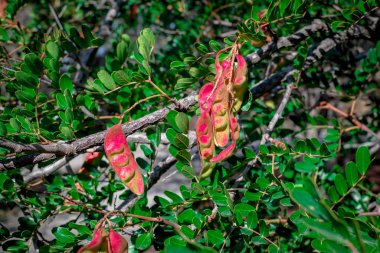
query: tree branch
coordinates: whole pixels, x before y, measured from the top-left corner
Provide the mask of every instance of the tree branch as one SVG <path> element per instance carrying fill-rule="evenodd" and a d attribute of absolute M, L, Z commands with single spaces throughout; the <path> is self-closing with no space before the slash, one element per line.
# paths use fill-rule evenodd
<path fill-rule="evenodd" d="M 28 174 L 24 177 L 24 182 L 27 183 L 39 178 L 42 178 L 49 175 L 53 173 L 66 164 L 70 161 L 70 157 L 66 156 L 45 167 L 41 169 L 36 170 Z"/>
<path fill-rule="evenodd" d="M 267 44 L 262 47 L 256 52 L 247 56 L 246 58 L 247 62 L 252 63 L 250 64 L 255 64 L 259 62 L 270 55 L 274 52 L 282 48 L 295 46 L 295 45 L 309 37 L 315 37 L 316 33 L 320 32 L 327 33 L 329 30 L 328 26 L 322 21 L 316 18 L 310 25 L 304 27 L 297 31 L 293 34 L 286 37 L 282 37 L 277 40 Z"/>

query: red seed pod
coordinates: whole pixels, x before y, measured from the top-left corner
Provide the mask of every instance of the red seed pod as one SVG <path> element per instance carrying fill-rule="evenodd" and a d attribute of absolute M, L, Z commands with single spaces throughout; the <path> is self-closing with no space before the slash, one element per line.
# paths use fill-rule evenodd
<path fill-rule="evenodd" d="M 92 240 L 86 245 L 80 248 L 77 252 L 78 253 L 89 253 L 106 252 L 108 249 L 107 235 L 107 231 L 103 230 L 103 228 L 102 228 L 95 230 Z"/>
<path fill-rule="evenodd" d="M 91 242 L 79 249 L 77 253 L 96 253 L 100 252 L 113 253 L 128 253 L 128 244 L 127 240 L 117 233 L 112 229 L 108 232 L 102 228 L 95 230 Z"/>
<path fill-rule="evenodd" d="M 110 231 L 108 239 L 108 252 L 111 253 L 127 253 L 128 251 L 128 243 L 126 239 L 112 229 L 110 229 Z"/>
<path fill-rule="evenodd" d="M 212 124 L 211 117 L 207 111 L 203 111 L 197 121 L 196 126 L 196 133 L 197 137 L 200 156 L 202 163 L 202 169 L 200 175 L 201 178 L 205 178 L 210 175 L 215 164 L 208 161 L 212 158 L 215 154 L 214 133 Z"/>
<path fill-rule="evenodd" d="M 211 82 L 206 84 L 200 89 L 198 98 L 198 102 L 201 112 L 204 111 L 209 111 L 211 108 L 211 103 L 212 97 L 210 97 L 211 94 L 214 88 L 214 83 Z"/>
<path fill-rule="evenodd" d="M 105 136 L 104 145 L 105 152 L 112 168 L 121 180 L 131 191 L 137 195 L 141 195 L 144 191 L 144 182 L 143 180 L 137 164 L 131 152 L 126 139 L 123 132 L 120 123 L 110 128 L 107 132 Z"/>
<path fill-rule="evenodd" d="M 248 71 L 247 66 L 247 64 L 244 58 L 244 57 L 239 54 L 236 55 L 237 62 L 237 66 L 234 72 L 233 84 L 234 106 L 233 108 L 234 112 L 238 112 L 241 107 L 243 101 L 244 95 L 248 88 L 247 75 Z"/>

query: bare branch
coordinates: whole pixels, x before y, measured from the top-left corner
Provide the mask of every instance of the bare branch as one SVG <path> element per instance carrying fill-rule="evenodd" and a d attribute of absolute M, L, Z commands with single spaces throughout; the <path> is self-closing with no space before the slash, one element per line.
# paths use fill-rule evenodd
<path fill-rule="evenodd" d="M 289 101 L 291 93 L 294 87 L 293 82 L 292 82 L 287 85 L 287 87 L 285 93 L 282 99 L 280 104 L 271 120 L 265 132 L 262 136 L 262 138 L 259 145 L 262 145 L 266 143 L 266 141 L 270 139 L 270 136 L 278 120 L 279 120 L 286 105 Z M 248 163 L 248 165 L 242 173 L 243 176 L 250 168 L 255 166 L 258 159 L 257 155 L 256 158 Z M 290 73 L 294 73 L 295 72 L 290 72 L 287 76 L 291 76 L 291 74 Z M 239 179 L 236 181 L 240 181 L 242 178 Z M 299 76 L 297 81 L 298 82 L 299 80 Z"/>
<path fill-rule="evenodd" d="M 70 158 L 71 157 L 66 156 L 45 167 L 40 169 L 35 170 L 29 174 L 24 177 L 24 182 L 27 183 L 39 178 L 42 178 L 49 175 L 53 173 L 63 166 L 69 162 Z"/>
<path fill-rule="evenodd" d="M 29 165 L 36 164 L 43 161 L 48 161 L 57 157 L 56 156 L 55 154 L 47 153 L 43 153 L 41 154 L 33 154 L 16 157 L 7 158 L 0 161 L 0 170 L 13 169 L 19 168 L 23 166 Z"/>

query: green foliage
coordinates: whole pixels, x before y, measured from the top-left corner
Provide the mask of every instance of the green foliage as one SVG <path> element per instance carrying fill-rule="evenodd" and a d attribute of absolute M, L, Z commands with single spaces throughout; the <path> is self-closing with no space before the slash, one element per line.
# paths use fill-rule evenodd
<path fill-rule="evenodd" d="M 380 226 L 378 185 L 380 108 L 379 93 L 380 44 L 376 30 L 346 40 L 338 36 L 359 25 L 368 29 L 379 15 L 379 3 L 373 0 L 310 1 L 306 0 L 224 1 L 33 1 L 7 0 L 5 11 L 0 17 L 0 60 L 1 64 L 0 127 L 0 204 L 2 215 L 0 222 L 0 248 L 7 252 L 75 252 L 90 241 L 96 228 L 114 229 L 130 242 L 129 253 L 153 249 L 165 252 L 380 252 Z M 190 99 L 204 84 L 215 80 L 215 55 L 220 52 L 220 61 L 231 56 L 233 47 L 250 62 L 260 54 L 260 60 L 249 66 L 248 91 L 238 116 L 240 135 L 234 155 L 217 165 L 209 177 L 200 179 L 200 162 L 194 134 L 194 123 L 199 112 L 198 105 L 172 107 L 173 102 L 183 98 Z M 102 151 L 101 143 L 97 143 L 100 133 L 120 121 L 129 125 L 128 134 L 138 131 L 147 136 L 129 143 L 145 181 L 146 193 L 136 199 L 109 167 L 109 162 L 104 158 L 88 160 L 76 170 L 65 163 L 66 170 L 52 167 L 77 140 L 83 137 L 92 148 L 81 152 Z M 305 39 L 297 31 L 308 27 L 317 18 L 328 28 L 312 32 Z M 286 88 L 291 83 L 294 89 L 279 116 L 277 110 L 282 102 Z M 41 149 L 46 144 L 58 145 L 46 159 Z M 324 56 L 305 70 L 305 63 L 316 55 Z M 164 191 L 157 193 L 151 191 L 152 184 L 164 184 Z M 177 173 L 163 174 L 167 164 L 174 166 Z M 75 146 L 65 159 L 76 157 L 80 147 Z M 291 68 L 294 75 L 276 77 Z M 171 188 L 173 177 L 184 182 Z M 37 180 L 29 181 L 28 176 L 37 174 Z M 285 36 L 294 36 L 289 40 L 278 39 Z M 334 49 L 321 48 L 326 43 Z M 14 148 L 15 142 L 23 145 Z M 277 117 L 275 125 L 270 122 Z"/>

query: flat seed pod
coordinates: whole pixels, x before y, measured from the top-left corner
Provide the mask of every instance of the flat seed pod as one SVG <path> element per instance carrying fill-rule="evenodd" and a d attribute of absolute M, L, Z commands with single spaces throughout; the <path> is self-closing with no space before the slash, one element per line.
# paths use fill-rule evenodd
<path fill-rule="evenodd" d="M 117 253 L 127 253 L 128 251 L 128 243 L 126 239 L 112 229 L 110 229 L 110 231 L 108 239 L 108 252 Z"/>
<path fill-rule="evenodd" d="M 218 147 L 222 147 L 226 146 L 229 140 L 229 126 L 228 107 L 229 99 L 227 87 L 226 85 L 222 84 L 215 90 L 215 96 L 212 107 L 212 119 L 214 127 L 215 136 L 214 137 L 215 143 Z"/>
<path fill-rule="evenodd" d="M 98 229 L 94 232 L 92 240 L 86 245 L 80 248 L 77 252 L 78 253 L 89 253 L 106 252 L 108 244 L 107 239 L 107 232 L 101 228 L 99 229 Z"/>
<path fill-rule="evenodd" d="M 236 55 L 237 62 L 237 66 L 234 72 L 233 84 L 234 104 L 234 108 L 233 106 L 234 112 L 235 112 L 239 111 L 242 105 L 243 101 L 244 95 L 248 88 L 247 75 L 248 71 L 247 68 L 247 64 L 244 58 L 244 57 L 239 54 Z"/>
<path fill-rule="evenodd" d="M 117 124 L 110 128 L 107 132 L 105 136 L 104 145 L 105 152 L 112 168 L 121 180 L 131 191 L 137 195 L 141 195 L 144 191 L 144 183 L 140 172 L 137 164 L 131 152 L 124 134 L 120 124 Z"/>

